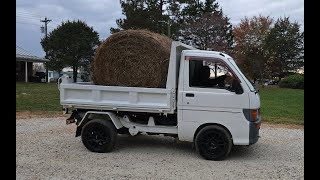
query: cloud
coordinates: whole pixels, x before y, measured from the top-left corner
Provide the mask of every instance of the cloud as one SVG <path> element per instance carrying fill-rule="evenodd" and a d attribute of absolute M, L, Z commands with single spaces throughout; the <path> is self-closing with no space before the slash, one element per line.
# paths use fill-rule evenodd
<path fill-rule="evenodd" d="M 24 0 L 17 0 L 16 3 L 16 33 L 17 43 L 21 45 L 21 46 L 39 56 L 44 56 L 44 53 L 40 44 L 40 40 L 45 35 L 40 33 L 40 27 L 45 24 L 39 21 L 45 17 L 47 17 L 53 21 L 48 23 L 48 30 L 49 32 L 58 26 L 62 21 L 79 19 L 85 21 L 88 25 L 93 27 L 99 34 L 101 39 L 107 38 L 110 34 L 110 27 L 116 27 L 116 19 L 123 17 L 119 1 L 111 0 L 70 0 L 66 1 L 62 0 L 31 0 L 26 3 Z"/>
<path fill-rule="evenodd" d="M 52 20 L 48 25 L 48 30 L 49 32 L 58 26 L 62 21 L 79 19 L 84 21 L 100 34 L 100 39 L 106 39 L 110 34 L 110 27 L 116 27 L 116 19 L 123 17 L 120 5 L 119 0 L 27 0 L 16 0 L 16 34 L 17 44 L 39 56 L 44 56 L 44 53 L 40 44 L 40 39 L 45 35 L 40 32 L 40 27 L 45 24 L 39 21 L 45 17 Z M 290 16 L 290 20 L 295 21 L 302 25 L 302 30 L 304 25 L 304 0 L 248 0 L 217 0 L 224 12 L 224 14 L 231 18 L 231 22 L 236 26 L 244 16 L 250 17 L 261 14 L 276 18 L 283 16 Z"/>
<path fill-rule="evenodd" d="M 249 18 L 253 16 L 257 16 L 260 14 L 264 16 L 269 16 L 276 19 L 280 17 L 289 16 L 291 21 L 297 21 L 301 25 L 301 29 L 304 29 L 304 0 L 258 0 L 260 1 L 254 0 L 219 0 L 217 1 L 223 9 L 224 14 L 228 16 L 234 25 L 238 24 L 245 16 Z"/>

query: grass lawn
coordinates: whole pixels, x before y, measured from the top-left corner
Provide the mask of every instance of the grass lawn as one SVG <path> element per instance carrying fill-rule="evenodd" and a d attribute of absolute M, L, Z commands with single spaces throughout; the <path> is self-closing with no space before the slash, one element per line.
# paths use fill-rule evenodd
<path fill-rule="evenodd" d="M 286 124 L 295 124 L 304 125 L 304 90 L 296 89 L 289 89 L 274 87 L 267 87 L 263 88 L 260 88 L 261 106 L 262 121 L 266 122 Z"/>
<path fill-rule="evenodd" d="M 59 91 L 56 83 L 26 83 L 20 82 L 22 83 L 16 83 L 16 111 L 58 111 L 62 112 L 62 111 L 59 100 Z"/>
<path fill-rule="evenodd" d="M 304 90 L 290 89 L 286 89 L 275 87 L 269 87 L 260 88 L 261 108 L 262 117 L 263 122 L 279 123 L 284 124 L 295 124 L 304 125 Z M 30 111 L 35 112 L 44 111 L 57 112 L 62 113 L 61 108 L 59 101 L 59 93 L 56 83 L 16 83 L 16 111 Z"/>

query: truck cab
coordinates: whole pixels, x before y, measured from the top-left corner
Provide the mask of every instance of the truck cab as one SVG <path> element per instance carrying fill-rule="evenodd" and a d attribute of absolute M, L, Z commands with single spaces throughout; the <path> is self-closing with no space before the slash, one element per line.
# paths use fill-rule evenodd
<path fill-rule="evenodd" d="M 150 135 L 162 134 L 175 137 L 182 141 L 192 142 L 198 153 L 204 158 L 210 160 L 221 160 L 226 158 L 234 145 L 252 145 L 258 141 L 261 122 L 260 105 L 260 98 L 258 93 L 230 56 L 222 52 L 198 50 L 190 46 L 177 42 L 172 42 L 166 89 L 157 88 L 101 86 L 90 83 L 73 83 L 71 78 L 63 77 L 62 82 L 59 86 L 60 92 L 60 102 L 66 112 L 72 111 L 71 117 L 67 119 L 67 124 L 76 122 L 77 126 L 76 136 L 81 136 L 83 144 L 92 152 L 110 152 L 113 148 L 118 134 L 126 133 L 134 136 L 142 133 Z"/>
<path fill-rule="evenodd" d="M 195 50 L 186 50 L 182 52 L 182 58 L 180 68 L 180 72 L 178 94 L 178 124 L 184 128 L 178 129 L 179 139 L 189 141 L 194 138 L 193 134 L 197 132 L 198 128 L 211 124 L 219 125 L 227 129 L 230 133 L 233 139 L 233 144 L 240 145 L 246 145 L 255 143 L 257 141 L 256 126 L 260 126 L 260 100 L 259 95 L 249 81 L 242 73 L 232 58 L 226 54 L 220 52 Z M 251 116 L 256 113 L 255 117 Z"/>

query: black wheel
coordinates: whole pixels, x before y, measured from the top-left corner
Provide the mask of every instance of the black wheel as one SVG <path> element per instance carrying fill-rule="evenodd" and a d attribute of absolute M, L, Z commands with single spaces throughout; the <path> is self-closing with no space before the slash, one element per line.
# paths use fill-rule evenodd
<path fill-rule="evenodd" d="M 216 160 L 216 161 L 225 159 L 229 154 L 232 148 L 233 143 L 231 137 L 231 135 L 223 128 L 219 126 L 211 125 L 207 126 L 200 130 L 195 139 L 195 146 L 198 153 L 204 158 L 208 160 Z"/>
<path fill-rule="evenodd" d="M 82 141 L 86 148 L 93 152 L 110 152 L 114 148 L 116 140 L 117 134 L 117 133 L 116 129 L 111 121 L 105 120 L 92 120 L 87 123 L 86 123 L 82 129 L 81 138 L 82 136 Z"/>

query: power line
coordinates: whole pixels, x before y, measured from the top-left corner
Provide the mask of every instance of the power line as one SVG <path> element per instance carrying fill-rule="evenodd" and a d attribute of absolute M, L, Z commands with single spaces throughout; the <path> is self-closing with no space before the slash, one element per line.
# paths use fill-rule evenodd
<path fill-rule="evenodd" d="M 35 18 L 40 18 L 41 16 L 25 15 L 23 14 L 16 14 L 16 17 L 22 17 Z"/>
<path fill-rule="evenodd" d="M 41 24 L 38 24 L 27 22 L 16 21 L 16 23 L 21 24 L 27 24 L 41 26 Z M 55 28 L 59 25 L 61 24 L 53 23 L 51 26 L 49 23 L 48 27 L 53 28 Z"/>
<path fill-rule="evenodd" d="M 29 15 L 33 16 L 40 17 L 41 15 L 33 13 L 21 11 L 22 12 L 16 12 L 16 14 L 25 15 Z"/>
<path fill-rule="evenodd" d="M 34 16 L 30 16 L 20 15 L 16 15 L 16 18 L 21 19 L 32 19 L 37 20 L 41 19 L 41 16 L 36 16 L 38 17 Z M 54 22 L 50 22 L 50 24 L 52 24 L 56 26 L 62 25 L 61 24 L 62 22 L 66 22 L 68 20 L 62 19 L 63 20 L 54 19 L 50 19 L 53 20 L 60 22 L 61 23 Z M 54 26 L 50 26 L 48 27 L 52 27 Z"/>
<path fill-rule="evenodd" d="M 26 17 L 30 17 L 37 18 L 42 17 L 40 15 L 38 16 L 25 14 L 16 14 L 16 16 Z"/>
<path fill-rule="evenodd" d="M 34 19 L 38 20 L 42 17 L 27 16 L 16 15 L 16 19 Z"/>
<path fill-rule="evenodd" d="M 22 22 L 17 21 L 15 22 L 19 24 L 23 24 L 34 25 L 39 26 L 41 24 L 36 24 L 32 23 Z"/>
<path fill-rule="evenodd" d="M 57 25 L 61 25 L 55 22 L 51 21 L 50 24 Z M 51 18 L 51 20 L 52 20 L 52 19 Z"/>
<path fill-rule="evenodd" d="M 16 19 L 20 19 L 23 20 L 27 19 L 38 20 L 42 18 L 39 18 L 32 17 L 20 16 L 16 16 Z M 59 25 L 61 24 L 54 22 L 50 22 L 53 23 L 51 24 L 55 26 L 48 25 L 50 26 L 48 27 L 54 27 Z"/>
<path fill-rule="evenodd" d="M 32 14 L 20 14 L 18 13 L 17 12 L 16 17 L 25 18 L 40 19 L 42 18 L 40 17 L 44 17 L 44 16 Z M 58 21 L 60 20 L 53 18 L 55 19 L 51 19 L 54 20 Z"/>
<path fill-rule="evenodd" d="M 39 18 L 33 17 L 26 17 L 20 16 L 16 16 L 16 19 L 27 20 L 25 19 L 30 19 L 39 21 L 40 17 Z"/>

